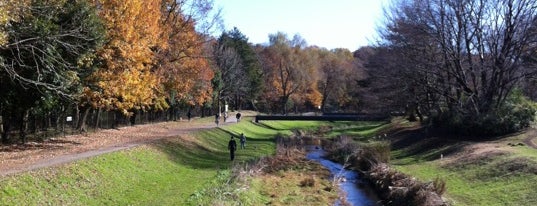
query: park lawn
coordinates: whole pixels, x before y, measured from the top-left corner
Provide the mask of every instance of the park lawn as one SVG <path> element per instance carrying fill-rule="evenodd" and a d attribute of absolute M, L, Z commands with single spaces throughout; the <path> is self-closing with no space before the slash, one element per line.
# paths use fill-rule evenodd
<path fill-rule="evenodd" d="M 537 205 L 537 188 L 535 184 L 537 180 L 537 150 L 526 146 L 510 146 L 509 143 L 518 143 L 525 138 L 525 133 L 503 138 L 499 140 L 484 142 L 459 142 L 455 141 L 430 148 L 424 149 L 418 152 L 410 147 L 392 151 L 392 159 L 391 163 L 398 170 L 424 181 L 431 181 L 438 177 L 446 181 L 447 191 L 443 196 L 447 198 L 449 202 L 456 205 Z M 440 154 L 448 154 L 444 158 L 440 158 Z"/>
<path fill-rule="evenodd" d="M 243 196 L 235 197 L 229 195 L 237 192 L 237 185 L 229 184 L 232 166 L 274 154 L 275 150 L 274 136 L 279 135 L 290 136 L 293 130 L 316 130 L 318 126 L 337 123 L 277 121 L 254 123 L 248 117 L 239 123 L 227 124 L 220 127 L 198 131 L 176 137 L 163 139 L 153 143 L 126 150 L 106 154 L 55 167 L 40 169 L 0 178 L 0 205 L 188 205 L 211 204 L 215 202 L 221 202 L 226 205 L 231 205 L 237 200 L 250 205 L 263 204 L 269 198 L 260 194 L 256 191 L 247 190 L 239 191 Z M 246 149 L 237 151 L 236 162 L 230 162 L 226 144 L 232 134 L 236 136 L 243 132 L 247 138 Z M 208 122 L 211 117 L 193 120 Z M 253 188 L 260 188 L 255 183 Z M 260 182 L 254 178 L 252 182 Z"/>

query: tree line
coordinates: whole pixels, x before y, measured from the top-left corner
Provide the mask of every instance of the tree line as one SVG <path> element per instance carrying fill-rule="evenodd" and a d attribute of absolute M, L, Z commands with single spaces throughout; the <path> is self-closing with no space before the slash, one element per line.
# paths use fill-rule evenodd
<path fill-rule="evenodd" d="M 386 10 L 386 18 L 379 32 L 381 37 L 376 45 L 363 47 L 353 52 L 346 49 L 328 49 L 310 45 L 298 34 L 293 36 L 280 32 L 269 34 L 267 44 L 251 44 L 238 28 L 222 32 L 217 38 L 210 35 L 221 28 L 222 21 L 211 0 L 126 0 L 3 0 L 0 4 L 0 131 L 3 143 L 12 141 L 8 136 L 16 132 L 25 143 L 29 122 L 41 119 L 41 127 L 45 129 L 63 124 L 67 116 L 73 116 L 73 126 L 80 131 L 85 131 L 89 122 L 98 129 L 101 114 L 123 120 L 147 113 L 165 115 L 167 118 L 147 117 L 151 119 L 177 119 L 180 112 L 197 111 L 203 115 L 222 112 L 224 104 L 233 109 L 251 109 L 267 113 L 310 112 L 340 112 L 399 113 L 407 115 L 410 120 L 420 120 L 441 130 L 464 133 L 499 134 L 520 130 L 528 126 L 536 110 L 533 102 L 528 97 L 535 99 L 536 30 L 535 0 L 394 0 Z"/>
<path fill-rule="evenodd" d="M 225 103 L 233 109 L 252 109 L 271 112 L 305 111 L 311 109 L 333 109 L 353 106 L 351 94 L 335 87 L 351 84 L 353 60 L 351 52 L 347 50 L 330 50 L 314 47 L 306 47 L 305 41 L 298 36 L 292 39 L 281 33 L 270 35 L 270 45 L 252 45 L 237 28 L 224 32 L 216 38 L 209 35 L 221 27 L 221 19 L 211 0 L 132 0 L 128 1 L 106 0 L 5 0 L 0 3 L 0 131 L 3 143 L 13 142 L 9 134 L 18 134 L 20 140 L 25 143 L 27 133 L 36 132 L 38 126 L 45 130 L 51 127 L 58 128 L 65 124 L 66 117 L 71 115 L 73 127 L 80 131 L 86 131 L 89 123 L 98 128 L 103 114 L 117 120 L 134 119 L 145 112 L 159 113 L 175 120 L 180 111 L 221 112 Z M 335 79 L 340 73 L 345 79 Z"/>

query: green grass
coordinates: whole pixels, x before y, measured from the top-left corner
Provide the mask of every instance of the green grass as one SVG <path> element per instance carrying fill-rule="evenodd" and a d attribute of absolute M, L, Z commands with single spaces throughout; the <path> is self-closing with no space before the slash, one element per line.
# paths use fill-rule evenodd
<path fill-rule="evenodd" d="M 330 137 L 338 136 L 339 135 L 343 135 L 359 137 L 360 140 L 367 140 L 376 135 L 382 130 L 390 125 L 385 122 L 373 122 L 366 121 L 362 122 L 337 122 L 330 124 L 333 128 L 331 132 L 327 135 Z"/>
<path fill-rule="evenodd" d="M 520 136 L 513 136 L 490 142 L 495 144 L 492 151 L 477 155 L 467 154 L 468 150 L 453 162 L 448 159 L 440 159 L 440 154 L 447 154 L 458 155 L 463 146 L 476 144 L 480 142 L 463 142 L 439 140 L 423 140 L 416 144 L 392 151 L 392 164 L 397 170 L 413 176 L 423 181 L 431 181 L 438 177 L 446 180 L 447 191 L 444 195 L 453 205 L 537 205 L 537 188 L 535 184 L 537 180 L 537 150 L 526 146 L 518 146 L 514 147 L 508 146 L 508 142 L 518 142 Z"/>
<path fill-rule="evenodd" d="M 224 204 L 236 204 L 228 200 L 237 198 L 225 196 L 226 192 L 234 193 L 234 187 L 227 184 L 230 177 L 233 164 L 229 160 L 227 145 L 230 136 L 244 133 L 247 138 L 246 149 L 237 151 L 236 163 L 249 161 L 260 157 L 274 154 L 275 150 L 274 136 L 278 135 L 291 135 L 293 130 L 309 130 L 314 131 L 322 125 L 331 125 L 335 127 L 352 127 L 351 123 L 334 123 L 306 121 L 270 121 L 259 123 L 253 123 L 250 118 L 246 118 L 238 124 L 227 124 L 217 128 L 204 130 L 192 133 L 186 139 L 172 138 L 127 150 L 102 155 L 56 167 L 35 170 L 1 178 L 0 183 L 0 205 L 196 205 L 200 204 L 205 205 L 222 200 Z M 265 197 L 253 191 L 243 190 L 244 196 L 238 197 L 243 203 L 251 205 L 264 204 Z M 195 124 L 211 122 L 212 117 L 193 120 Z M 344 134 L 343 130 L 338 134 Z"/>

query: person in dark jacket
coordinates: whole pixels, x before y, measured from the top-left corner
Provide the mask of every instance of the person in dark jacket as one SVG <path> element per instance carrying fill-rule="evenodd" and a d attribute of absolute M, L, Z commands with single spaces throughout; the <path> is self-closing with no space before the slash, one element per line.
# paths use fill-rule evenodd
<path fill-rule="evenodd" d="M 191 121 L 191 114 L 192 116 L 190 109 L 187 114 L 188 121 Z"/>
<path fill-rule="evenodd" d="M 235 152 L 237 148 L 236 141 L 235 141 L 233 136 L 231 136 L 231 138 L 228 144 L 228 149 L 230 152 L 230 160 L 233 161 L 235 156 Z"/>
<path fill-rule="evenodd" d="M 240 122 L 241 114 L 239 111 L 236 115 L 237 122 Z"/>

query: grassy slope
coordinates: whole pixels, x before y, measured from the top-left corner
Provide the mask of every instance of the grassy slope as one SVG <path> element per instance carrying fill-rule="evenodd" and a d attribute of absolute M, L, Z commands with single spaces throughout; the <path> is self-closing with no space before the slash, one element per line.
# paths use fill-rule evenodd
<path fill-rule="evenodd" d="M 226 146 L 231 134 L 236 135 L 243 132 L 247 137 L 247 149 L 237 151 L 237 162 L 253 159 L 257 157 L 274 154 L 274 143 L 272 138 L 278 133 L 289 135 L 294 128 L 313 129 L 325 123 L 309 122 L 270 122 L 256 125 L 246 119 L 238 124 L 233 124 L 198 132 L 191 135 L 185 135 L 180 138 L 172 138 L 132 149 L 103 155 L 57 167 L 37 170 L 7 177 L 0 179 L 0 205 L 106 205 L 178 205 L 191 204 L 195 205 L 201 202 L 210 202 L 216 198 L 207 195 L 209 189 L 225 183 L 229 177 L 231 165 Z M 251 193 L 249 198 L 256 200 L 264 198 L 255 197 L 256 193 Z M 209 117 L 197 121 L 210 121 Z"/>
<path fill-rule="evenodd" d="M 524 146 L 510 146 L 509 143 L 519 144 L 528 134 L 523 133 L 493 141 L 485 142 L 465 142 L 441 139 L 424 140 L 392 151 L 393 159 L 391 163 L 395 165 L 398 170 L 414 176 L 424 181 L 430 181 L 439 176 L 447 182 L 447 192 L 444 196 L 455 205 L 537 205 L 537 188 L 535 184 L 537 180 L 537 150 Z M 444 154 L 444 159 L 439 157 Z"/>
<path fill-rule="evenodd" d="M 359 135 L 368 139 L 391 125 L 376 123 L 331 123 L 279 121 L 267 122 L 257 125 L 249 121 L 243 121 L 239 124 L 233 124 L 188 135 L 124 151 L 107 154 L 58 167 L 42 169 L 0 179 L 0 205 L 131 205 L 193 205 L 210 202 L 222 197 L 210 196 L 210 188 L 224 185 L 229 177 L 231 164 L 228 159 L 226 144 L 231 134 L 246 133 L 248 150 L 238 152 L 237 157 L 239 162 L 275 153 L 272 138 L 278 133 L 288 135 L 296 128 L 314 130 L 319 127 L 332 127 L 333 131 L 329 135 Z M 483 143 L 448 141 L 421 141 L 394 150 L 392 163 L 400 170 L 426 181 L 439 177 L 447 181 L 447 197 L 456 205 L 537 205 L 537 175 L 531 171 L 537 167 L 537 150 L 523 146 L 509 146 L 508 143 L 520 143 L 528 134 L 518 134 L 500 140 Z M 292 195 L 297 188 L 285 185 L 290 184 L 295 187 L 297 183 L 283 182 L 265 182 L 274 177 L 266 177 L 262 179 L 253 179 L 251 188 L 243 191 L 244 197 L 238 198 L 250 205 L 263 204 L 270 200 L 273 195 L 264 185 L 268 184 L 284 185 L 281 190 L 288 188 Z M 479 144 L 490 144 L 493 148 L 492 153 L 474 154 L 468 149 Z M 298 197 L 283 194 L 279 205 Z M 289 173 L 288 177 L 298 180 L 304 177 L 299 173 Z M 212 121 L 211 117 L 199 121 Z M 445 159 L 440 159 L 440 154 L 444 154 Z"/>

